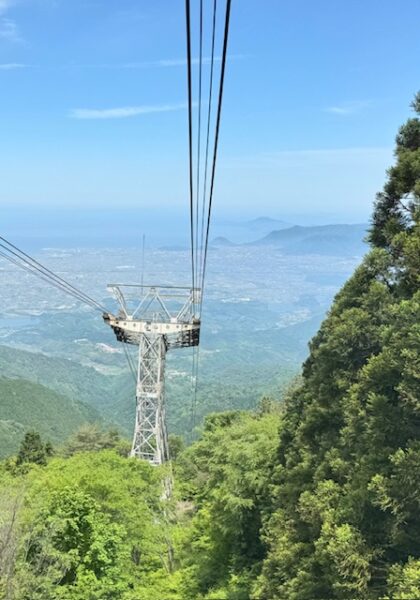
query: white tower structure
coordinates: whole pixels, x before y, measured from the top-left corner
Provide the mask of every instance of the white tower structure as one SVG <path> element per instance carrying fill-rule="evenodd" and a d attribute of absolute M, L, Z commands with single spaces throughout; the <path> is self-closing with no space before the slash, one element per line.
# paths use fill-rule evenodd
<path fill-rule="evenodd" d="M 200 323 L 196 310 L 200 302 L 201 290 L 181 287 L 110 284 L 108 288 L 118 301 L 120 308 L 117 317 L 110 313 L 104 313 L 103 319 L 113 330 L 119 342 L 139 346 L 138 355 L 136 389 L 136 417 L 131 455 L 157 465 L 161 464 L 169 459 L 168 442 L 165 415 L 165 364 L 166 352 L 170 349 L 199 345 Z"/>

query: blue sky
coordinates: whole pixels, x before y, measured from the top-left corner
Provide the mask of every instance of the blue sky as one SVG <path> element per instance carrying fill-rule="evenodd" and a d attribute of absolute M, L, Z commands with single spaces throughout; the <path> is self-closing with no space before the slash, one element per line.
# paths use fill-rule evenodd
<path fill-rule="evenodd" d="M 410 114 L 409 104 L 420 85 L 420 2 L 416 0 L 352 0 L 348 2 L 326 0 L 233 0 L 229 51 L 215 198 L 215 216 L 245 218 L 266 215 L 298 222 L 367 221 L 375 193 L 383 184 L 386 168 L 391 164 L 394 139 L 398 127 Z M 184 0 L 0 0 L 0 206 L 19 208 L 112 210 L 122 208 L 176 212 L 188 207 L 187 160 L 187 134 Z M 210 24 L 207 20 L 205 42 L 208 49 Z"/>

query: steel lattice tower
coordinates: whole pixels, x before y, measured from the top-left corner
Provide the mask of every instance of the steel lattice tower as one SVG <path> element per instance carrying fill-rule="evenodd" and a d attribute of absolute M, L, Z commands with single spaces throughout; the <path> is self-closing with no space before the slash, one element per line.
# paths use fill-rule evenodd
<path fill-rule="evenodd" d="M 117 317 L 108 312 L 103 315 L 105 321 L 113 330 L 119 342 L 138 346 L 138 358 L 136 384 L 136 417 L 131 455 L 145 460 L 155 465 L 161 464 L 169 459 L 168 442 L 165 415 L 165 365 L 166 353 L 169 349 L 199 345 L 200 321 L 196 316 L 195 309 L 200 303 L 200 290 L 180 287 L 148 286 L 112 284 L 107 287 L 114 295 L 119 303 L 120 309 Z"/>

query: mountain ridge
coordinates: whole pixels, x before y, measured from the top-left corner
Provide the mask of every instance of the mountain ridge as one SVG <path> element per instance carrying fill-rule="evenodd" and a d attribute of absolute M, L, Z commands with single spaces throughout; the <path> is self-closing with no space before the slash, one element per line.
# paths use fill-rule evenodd
<path fill-rule="evenodd" d="M 369 224 L 331 224 L 311 226 L 294 225 L 290 227 L 274 230 L 260 238 L 249 242 L 235 243 L 225 236 L 218 236 L 212 242 L 212 246 L 272 246 L 280 249 L 286 254 L 303 255 L 310 254 L 339 255 L 356 255 L 365 253 L 368 247 L 364 240 L 368 230 Z"/>

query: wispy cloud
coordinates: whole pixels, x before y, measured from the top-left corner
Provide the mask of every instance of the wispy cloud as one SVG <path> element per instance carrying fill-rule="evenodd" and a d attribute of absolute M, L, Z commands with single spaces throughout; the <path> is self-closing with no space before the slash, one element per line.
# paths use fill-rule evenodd
<path fill-rule="evenodd" d="M 10 42 L 21 42 L 22 38 L 20 34 L 18 26 L 14 20 L 3 16 L 0 20 L 0 38 L 4 39 Z"/>
<path fill-rule="evenodd" d="M 27 65 L 20 63 L 0 63 L 0 70 L 11 70 L 25 68 Z"/>
<path fill-rule="evenodd" d="M 0 15 L 4 14 L 14 3 L 14 1 L 12 0 L 0 0 Z"/>
<path fill-rule="evenodd" d="M 181 104 L 151 105 L 121 107 L 104 109 L 90 109 L 82 108 L 72 109 L 69 114 L 70 118 L 79 119 L 116 119 L 133 117 L 147 114 L 169 112 L 186 109 L 187 105 L 185 103 Z"/>
<path fill-rule="evenodd" d="M 352 101 L 341 103 L 337 105 L 331 106 L 326 108 L 325 111 L 336 115 L 344 116 L 356 114 L 361 112 L 365 109 L 370 107 L 372 104 L 372 100 L 364 100 L 362 101 Z"/>
<path fill-rule="evenodd" d="M 67 68 L 106 69 L 124 70 L 125 69 L 142 69 L 165 68 L 169 68 L 186 67 L 186 58 L 174 58 L 172 59 L 161 59 L 153 61 L 137 61 L 122 63 L 100 63 L 72 64 L 66 65 Z M 228 56 L 228 61 L 240 60 L 246 57 L 246 55 L 236 54 Z M 203 65 L 206 66 L 211 64 L 211 57 L 205 56 L 202 60 Z M 193 66 L 199 66 L 199 58 L 197 57 L 191 60 Z M 221 63 L 221 57 L 219 56 L 214 56 L 214 63 Z"/>
<path fill-rule="evenodd" d="M 115 65 L 115 68 L 166 68 L 181 67 L 186 66 L 187 62 L 185 58 L 176 58 L 174 59 L 162 59 L 154 61 L 148 61 L 127 63 L 119 64 Z M 203 65 L 211 64 L 211 57 L 203 57 L 202 61 Z M 194 67 L 195 66 L 199 65 L 199 58 L 192 58 L 191 63 Z M 214 56 L 214 62 L 217 63 L 221 61 L 221 56 Z M 106 66 L 113 67 L 113 65 L 103 65 Z"/>
<path fill-rule="evenodd" d="M 11 18 L 7 14 L 10 9 L 16 4 L 16 0 L 0 0 L 0 40 L 2 39 L 13 43 L 18 42 L 22 42 L 23 40 L 18 27 L 17 23 Z"/>
<path fill-rule="evenodd" d="M 182 58 L 177 59 L 162 59 L 153 63 L 152 62 L 152 66 L 161 67 L 182 67 L 187 65 L 186 59 Z M 230 61 L 235 60 L 240 60 L 246 57 L 244 56 L 246 55 L 237 54 L 233 55 L 230 55 L 226 58 Z M 211 57 L 206 56 L 202 58 L 202 64 L 207 65 L 211 64 Z M 195 66 L 199 65 L 199 58 L 192 58 L 191 63 L 194 67 Z M 214 56 L 214 63 L 221 63 L 221 56 Z"/>

